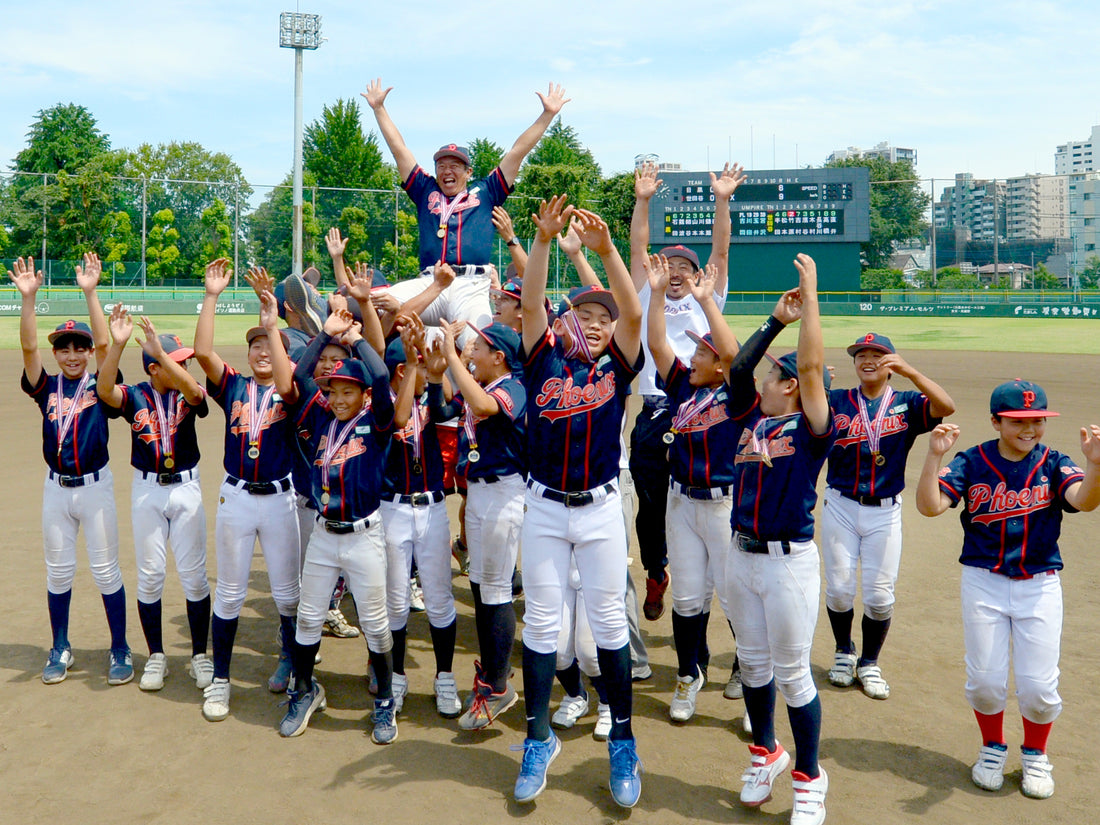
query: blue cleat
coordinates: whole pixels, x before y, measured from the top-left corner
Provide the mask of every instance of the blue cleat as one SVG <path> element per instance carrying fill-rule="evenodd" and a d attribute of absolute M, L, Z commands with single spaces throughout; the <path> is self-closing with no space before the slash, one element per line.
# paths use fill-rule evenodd
<path fill-rule="evenodd" d="M 127 648 L 114 648 L 110 650 L 109 662 L 108 685 L 122 685 L 132 681 L 134 674 L 131 651 Z"/>
<path fill-rule="evenodd" d="M 610 789 L 615 802 L 622 807 L 633 808 L 639 800 L 641 791 L 641 763 L 636 752 L 636 742 L 634 738 L 620 740 L 609 740 L 610 770 Z"/>
<path fill-rule="evenodd" d="M 44 684 L 56 684 L 66 680 L 67 672 L 73 665 L 75 660 L 69 648 L 60 649 L 54 648 L 50 650 L 47 663 L 43 669 L 41 679 Z"/>
<path fill-rule="evenodd" d="M 325 693 L 323 687 L 313 678 L 310 691 L 303 691 L 287 690 L 287 701 L 288 709 L 279 727 L 280 736 L 291 737 L 300 735 L 304 732 L 313 713 L 318 710 L 324 710 L 326 706 Z"/>
<path fill-rule="evenodd" d="M 398 730 L 396 722 L 396 703 L 394 699 L 382 700 L 376 698 L 371 718 L 373 728 L 370 739 L 376 744 L 384 745 L 389 744 L 396 740 L 398 736 Z"/>
<path fill-rule="evenodd" d="M 542 741 L 526 738 L 522 747 L 524 752 L 520 772 L 515 784 L 514 794 L 516 802 L 525 803 L 533 801 L 545 788 L 547 769 L 560 752 L 561 748 L 560 740 L 551 732 L 549 739 Z"/>

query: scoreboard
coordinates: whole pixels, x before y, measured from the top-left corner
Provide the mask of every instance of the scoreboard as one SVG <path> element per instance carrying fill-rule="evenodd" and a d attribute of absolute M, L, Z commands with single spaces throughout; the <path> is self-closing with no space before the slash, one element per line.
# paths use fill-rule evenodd
<path fill-rule="evenodd" d="M 731 244 L 832 242 L 861 243 L 869 240 L 869 171 L 865 166 L 749 172 L 731 199 Z M 710 244 L 714 212 L 714 196 L 711 190 L 709 173 L 667 172 L 660 175 L 664 182 L 650 203 L 650 240 L 656 244 Z"/>

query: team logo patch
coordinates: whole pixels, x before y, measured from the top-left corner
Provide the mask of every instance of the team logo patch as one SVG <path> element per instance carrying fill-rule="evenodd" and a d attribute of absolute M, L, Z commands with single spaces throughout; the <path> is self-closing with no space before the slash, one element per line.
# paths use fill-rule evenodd
<path fill-rule="evenodd" d="M 607 404 L 615 396 L 615 374 L 608 371 L 596 383 L 580 385 L 574 383 L 572 378 L 548 378 L 543 384 L 535 399 L 536 405 L 540 408 L 539 417 L 554 421 L 575 415 L 589 413 Z"/>
<path fill-rule="evenodd" d="M 975 523 L 986 525 L 1014 518 L 1018 518 L 1049 507 L 1051 502 L 1050 484 L 1044 483 L 1020 490 L 1010 490 L 1004 482 L 999 482 L 994 489 L 987 484 L 975 484 L 968 489 L 968 512 L 973 513 L 986 506 L 986 512 L 972 517 Z"/>

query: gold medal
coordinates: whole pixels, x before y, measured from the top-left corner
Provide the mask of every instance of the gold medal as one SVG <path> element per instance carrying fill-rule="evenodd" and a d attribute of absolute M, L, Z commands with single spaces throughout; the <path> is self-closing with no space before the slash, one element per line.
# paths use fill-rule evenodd
<path fill-rule="evenodd" d="M 480 453 L 475 449 L 471 449 L 468 454 L 468 461 L 472 463 L 477 463 L 480 459 Z"/>
<path fill-rule="evenodd" d="M 876 451 L 873 455 L 874 463 L 878 466 L 883 466 L 886 462 L 885 457 L 881 453 Z"/>
<path fill-rule="evenodd" d="M 165 468 L 171 470 L 175 465 L 174 458 L 170 455 L 166 455 L 163 462 Z"/>
<path fill-rule="evenodd" d="M 415 461 L 412 466 L 412 472 L 416 475 L 420 475 L 423 471 L 422 466 L 419 461 Z"/>
<path fill-rule="evenodd" d="M 258 459 L 260 452 L 256 445 L 251 445 L 247 453 L 248 457 L 253 460 Z"/>
<path fill-rule="evenodd" d="M 772 461 L 770 457 L 767 453 L 762 453 L 761 458 L 762 462 L 768 467 L 772 467 Z"/>
<path fill-rule="evenodd" d="M 444 226 L 440 226 L 437 232 L 437 237 L 441 239 L 445 237 L 446 233 L 446 229 Z"/>
<path fill-rule="evenodd" d="M 663 434 L 662 439 L 663 443 L 667 445 L 672 445 L 675 439 L 674 433 L 670 431 Z"/>
<path fill-rule="evenodd" d="M 320 502 L 322 506 L 327 506 L 330 501 L 330 495 L 326 489 L 320 496 Z"/>

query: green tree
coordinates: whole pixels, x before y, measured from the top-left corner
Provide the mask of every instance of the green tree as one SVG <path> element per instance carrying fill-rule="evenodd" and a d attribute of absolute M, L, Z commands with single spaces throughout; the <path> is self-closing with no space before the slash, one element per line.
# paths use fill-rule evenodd
<path fill-rule="evenodd" d="M 601 180 L 596 210 L 608 224 L 612 237 L 620 247 L 620 250 L 626 249 L 629 241 L 629 229 L 635 201 L 633 172 L 625 172 Z"/>
<path fill-rule="evenodd" d="M 1078 275 L 1081 288 L 1094 289 L 1100 284 L 1100 257 L 1093 255 L 1088 258 L 1084 267 L 1079 271 Z"/>
<path fill-rule="evenodd" d="M 289 175 L 282 184 L 274 188 L 250 217 L 251 234 L 249 246 L 249 259 L 251 263 L 264 266 L 278 279 L 291 274 L 293 259 L 293 195 L 291 179 Z M 324 248 L 322 224 L 315 215 L 311 199 L 306 198 L 303 203 L 303 267 L 314 265 L 323 269 L 328 256 Z M 315 186 L 313 175 L 307 171 L 303 177 L 305 190 Z"/>
<path fill-rule="evenodd" d="M 159 211 L 153 215 L 153 225 L 147 236 L 146 250 L 147 282 L 161 284 L 167 280 L 175 277 L 179 269 L 180 259 L 180 252 L 177 242 L 181 235 L 174 225 L 174 215 L 171 209 L 166 208 Z"/>
<path fill-rule="evenodd" d="M 1040 263 L 1035 266 L 1029 286 L 1033 289 L 1059 289 L 1064 287 L 1062 280 L 1050 272 L 1044 264 Z"/>
<path fill-rule="evenodd" d="M 220 258 L 233 258 L 233 218 L 228 212 L 226 205 L 219 199 L 215 199 L 214 203 L 203 211 L 201 218 L 203 237 L 203 259 L 208 262 Z"/>
<path fill-rule="evenodd" d="M 906 289 L 908 285 L 905 280 L 904 275 L 900 270 L 882 269 L 866 269 L 861 273 L 860 286 L 861 290 L 874 291 L 888 289 Z"/>
<path fill-rule="evenodd" d="M 110 138 L 100 131 L 96 120 L 89 110 L 79 104 L 59 104 L 39 112 L 27 135 L 27 146 L 15 156 L 14 171 L 32 173 L 56 173 L 63 170 L 73 174 L 94 158 L 110 150 Z"/>
<path fill-rule="evenodd" d="M 104 239 L 104 248 L 106 252 L 104 259 L 105 266 L 104 271 L 106 278 L 108 272 L 115 277 L 125 272 L 124 262 L 138 260 L 140 256 L 140 239 L 135 236 L 129 212 L 119 211 L 110 215 Z"/>
<path fill-rule="evenodd" d="M 903 241 L 922 237 L 929 227 L 923 216 L 930 201 L 928 194 L 922 191 L 911 163 L 907 161 L 890 162 L 882 158 L 850 158 L 827 163 L 828 167 L 867 167 L 870 171 L 870 241 L 861 245 L 866 268 L 885 268 L 897 244 Z"/>
<path fill-rule="evenodd" d="M 384 244 L 381 260 L 381 268 L 390 278 L 391 282 L 415 276 L 420 270 L 419 264 L 416 216 L 403 211 L 397 214 L 397 230 L 399 246 L 388 240 Z"/>
<path fill-rule="evenodd" d="M 975 274 L 963 274 L 958 267 L 945 267 L 938 270 L 936 281 L 936 288 L 947 290 L 972 290 L 981 288 L 979 276 Z"/>
<path fill-rule="evenodd" d="M 504 148 L 487 138 L 476 138 L 468 144 L 471 161 L 472 178 L 476 180 L 487 177 L 500 162 L 504 154 Z"/>

